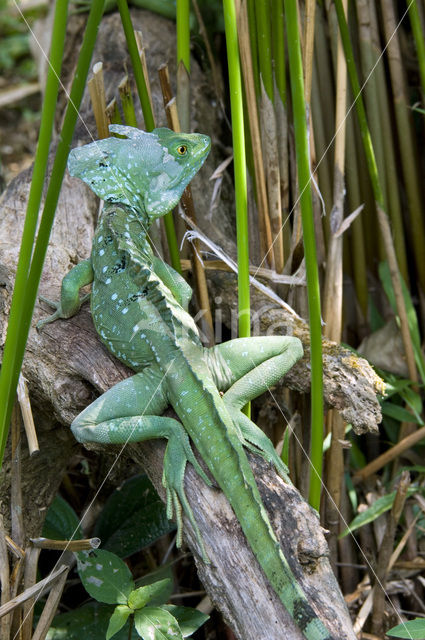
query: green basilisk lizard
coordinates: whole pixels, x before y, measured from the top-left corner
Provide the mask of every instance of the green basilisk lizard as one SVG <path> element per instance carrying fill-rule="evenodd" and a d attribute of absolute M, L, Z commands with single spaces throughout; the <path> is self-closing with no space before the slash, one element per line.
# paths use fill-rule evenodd
<path fill-rule="evenodd" d="M 303 354 L 301 342 L 294 337 L 260 337 L 232 340 L 208 349 L 203 347 L 194 321 L 188 312 L 191 288 L 178 273 L 153 254 L 147 235 L 150 223 L 176 206 L 184 189 L 202 165 L 210 149 L 210 138 L 200 134 L 177 134 L 163 127 L 147 133 L 128 126 L 110 125 L 110 131 L 121 136 L 101 140 L 71 151 L 68 163 L 69 172 L 83 180 L 105 203 L 95 234 L 90 258 L 79 263 L 63 278 L 60 303 L 47 302 L 56 308 L 55 314 L 40 322 L 39 326 L 59 318 L 69 318 L 77 312 L 86 297 L 80 298 L 80 288 L 91 283 L 91 312 L 96 329 L 102 341 L 113 354 L 137 373 L 117 384 L 89 405 L 72 423 L 71 429 L 79 442 L 124 443 L 161 437 L 168 439 L 163 466 L 163 481 L 167 497 L 167 516 L 177 518 L 179 545 L 182 537 L 182 508 L 194 528 L 204 559 L 208 560 L 196 521 L 184 491 L 184 473 L 188 460 L 208 485 L 209 480 L 193 454 L 190 442 L 194 445 L 235 512 L 250 546 L 273 588 L 307 640 L 335 640 L 318 617 L 292 572 L 280 548 L 264 508 L 244 447 L 264 457 L 287 482 L 287 470 L 267 437 L 241 410 L 246 403 L 277 382 Z M 161 415 L 169 404 L 173 407 L 181 422 Z"/>

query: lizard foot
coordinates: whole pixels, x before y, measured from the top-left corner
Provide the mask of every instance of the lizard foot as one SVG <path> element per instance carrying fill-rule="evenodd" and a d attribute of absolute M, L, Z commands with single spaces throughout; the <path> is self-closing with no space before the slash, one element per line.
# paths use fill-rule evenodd
<path fill-rule="evenodd" d="M 55 310 L 53 314 L 39 321 L 36 325 L 36 329 L 39 330 L 45 325 L 53 322 L 58 319 L 67 319 L 76 313 L 83 303 L 89 300 L 91 294 L 88 293 L 79 300 L 76 311 L 74 309 L 69 313 L 64 313 L 61 302 L 53 301 L 45 297 L 40 295 L 39 298 L 40 301 L 44 302 L 50 306 Z"/>
<path fill-rule="evenodd" d="M 184 488 L 184 478 L 185 468 L 188 461 L 192 463 L 198 473 L 208 485 L 212 484 L 196 459 L 191 448 L 187 435 L 179 434 L 179 436 L 170 436 L 168 442 L 164 457 L 163 476 L 162 483 L 166 490 L 167 502 L 167 518 L 172 519 L 174 513 L 177 524 L 177 547 L 181 547 L 183 526 L 182 511 L 184 511 L 194 530 L 197 541 L 200 547 L 202 558 L 205 563 L 209 563 L 200 531 L 189 503 Z"/>
<path fill-rule="evenodd" d="M 261 456 L 274 467 L 279 476 L 286 482 L 291 483 L 288 469 L 277 453 L 272 443 L 263 431 L 244 414 L 238 410 L 235 410 L 228 406 L 226 406 L 236 424 L 240 428 L 241 441 L 244 446 L 254 453 Z"/>
<path fill-rule="evenodd" d="M 45 325 L 50 323 L 62 317 L 62 311 L 60 302 L 53 301 L 45 297 L 40 295 L 39 300 L 47 304 L 55 310 L 53 314 L 37 322 L 36 329 L 39 330 Z"/>

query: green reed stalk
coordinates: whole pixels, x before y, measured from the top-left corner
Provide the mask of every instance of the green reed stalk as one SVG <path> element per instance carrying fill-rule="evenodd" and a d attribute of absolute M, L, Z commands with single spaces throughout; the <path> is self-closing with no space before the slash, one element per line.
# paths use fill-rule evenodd
<path fill-rule="evenodd" d="M 403 297 L 401 281 L 387 214 L 384 204 L 384 198 L 378 172 L 374 151 L 367 120 L 351 44 L 348 27 L 343 6 L 341 0 L 335 0 L 335 7 L 349 76 L 356 107 L 361 135 L 369 174 L 372 185 L 377 212 L 379 225 L 381 231 L 387 257 L 390 267 L 391 277 L 396 299 L 397 309 L 400 322 L 400 327 L 410 378 L 416 382 L 418 378 L 414 358 L 414 353 L 408 325 L 407 313 Z"/>
<path fill-rule="evenodd" d="M 254 0 L 246 0 L 247 12 L 248 12 L 249 36 L 251 48 L 251 52 L 253 72 L 255 90 L 257 97 L 260 96 L 260 82 L 259 78 L 258 57 L 258 50 L 255 23 L 256 25 L 255 9 Z"/>
<path fill-rule="evenodd" d="M 177 45 L 177 107 L 181 130 L 185 132 L 190 132 L 190 5 L 189 0 L 177 0 L 176 9 Z"/>
<path fill-rule="evenodd" d="M 422 93 L 425 97 L 425 45 L 424 36 L 421 24 L 416 0 L 408 3 L 408 8 L 410 21 L 419 63 L 419 69 L 421 81 Z"/>
<path fill-rule="evenodd" d="M 272 28 L 271 32 L 274 69 L 274 76 L 278 92 L 281 100 L 286 109 L 287 105 L 286 88 L 286 76 L 285 53 L 284 28 L 283 19 L 283 7 L 282 0 L 273 0 L 271 8 L 271 12 Z"/>
<path fill-rule="evenodd" d="M 223 5 L 229 77 L 234 163 L 236 213 L 237 231 L 238 273 L 238 301 L 239 323 L 239 337 L 246 337 L 250 336 L 250 296 L 249 273 L 249 244 L 247 202 L 247 187 L 243 107 L 243 100 L 236 17 L 234 0 L 223 0 Z"/>
<path fill-rule="evenodd" d="M 129 79 L 127 75 L 123 79 L 119 84 L 118 89 L 121 100 L 121 104 L 123 112 L 125 124 L 133 127 L 137 127 L 137 122 L 134 104 Z"/>
<path fill-rule="evenodd" d="M 267 0 L 259 0 L 255 4 L 255 10 L 257 34 L 257 42 L 259 61 L 260 72 L 265 90 L 270 100 L 274 102 L 272 63 L 271 32 L 269 4 Z"/>
<path fill-rule="evenodd" d="M 311 396 L 311 470 L 309 500 L 311 505 L 318 510 L 320 505 L 323 447 L 323 395 L 322 348 L 320 294 L 311 190 L 310 183 L 310 163 L 308 139 L 306 106 L 304 96 L 303 71 L 296 0 L 284 0 L 291 90 L 293 106 L 297 165 L 298 175 L 306 268 L 310 328 Z"/>
<path fill-rule="evenodd" d="M 30 259 L 41 196 L 56 103 L 58 83 L 57 76 L 60 71 L 66 23 L 66 11 L 61 3 L 57 3 L 52 41 L 50 62 L 53 68 L 49 67 L 39 140 L 34 171 L 36 186 L 32 186 L 23 235 L 17 276 L 9 322 L 8 332 L 0 377 L 0 465 L 3 458 L 10 419 L 30 325 L 43 265 L 71 142 L 85 85 L 98 28 L 103 12 L 104 0 L 93 0 L 81 49 L 54 163 L 31 263 Z"/>
<path fill-rule="evenodd" d="M 131 60 L 135 79 L 143 114 L 145 124 L 147 131 L 152 131 L 155 127 L 154 117 L 150 102 L 149 95 L 138 50 L 130 15 L 128 8 L 127 0 L 117 0 L 117 4 L 120 14 Z M 182 273 L 179 252 L 172 214 L 169 212 L 163 219 L 173 268 L 180 273 Z"/>
<path fill-rule="evenodd" d="M 189 29 L 190 21 L 190 4 L 189 0 L 177 0 L 176 11 L 177 50 L 177 64 L 182 61 L 188 73 L 190 73 L 190 27 Z"/>
<path fill-rule="evenodd" d="M 155 127 L 154 116 L 152 112 L 148 91 L 145 80 L 132 24 L 130 14 L 128 8 L 127 0 L 117 0 L 117 5 L 119 10 L 122 23 L 132 64 L 134 76 L 141 104 L 146 130 L 151 132 Z"/>

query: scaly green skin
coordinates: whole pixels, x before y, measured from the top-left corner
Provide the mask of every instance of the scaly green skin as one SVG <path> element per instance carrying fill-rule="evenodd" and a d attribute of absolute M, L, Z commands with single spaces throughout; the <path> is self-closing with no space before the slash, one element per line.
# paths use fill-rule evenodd
<path fill-rule="evenodd" d="M 168 439 L 164 462 L 163 482 L 167 492 L 168 516 L 177 515 L 179 544 L 181 539 L 183 508 L 196 532 L 206 562 L 208 558 L 194 517 L 185 495 L 183 482 L 186 463 L 190 461 L 205 481 L 209 482 L 192 452 L 189 437 L 231 504 L 253 551 L 275 591 L 308 640 L 333 640 L 331 636 L 312 608 L 283 555 L 266 513 L 244 450 L 244 446 L 263 456 L 287 480 L 286 470 L 265 434 L 241 412 L 243 406 L 279 380 L 303 354 L 299 339 L 288 337 L 270 337 L 233 340 L 209 349 L 202 346 L 195 323 L 186 311 L 192 290 L 174 270 L 153 255 L 147 236 L 148 227 L 153 219 L 164 214 L 177 204 L 183 190 L 201 166 L 210 148 L 209 138 L 199 134 L 176 134 L 167 129 L 157 129 L 148 134 L 132 128 L 116 125 L 110 131 L 125 135 L 127 139 L 110 138 L 71 151 L 68 166 L 71 174 L 81 177 L 106 203 L 94 237 L 91 258 L 74 267 L 63 280 L 61 302 L 57 304 L 55 314 L 41 323 L 73 315 L 80 308 L 79 289 L 92 281 L 91 311 L 98 334 L 109 350 L 137 373 L 101 396 L 77 417 L 71 426 L 77 440 L 117 443 L 163 437 Z M 182 422 L 160 415 L 170 403 Z"/>

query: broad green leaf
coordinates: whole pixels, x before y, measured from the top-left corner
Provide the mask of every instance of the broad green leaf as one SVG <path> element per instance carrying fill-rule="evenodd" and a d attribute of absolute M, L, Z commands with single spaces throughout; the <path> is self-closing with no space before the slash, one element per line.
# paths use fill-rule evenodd
<path fill-rule="evenodd" d="M 110 618 L 114 611 L 113 606 L 92 601 L 86 605 L 73 611 L 55 616 L 45 640 L 105 640 L 107 630 Z M 114 640 L 129 640 L 129 632 L 128 623 L 114 636 Z M 131 640 L 141 640 L 133 626 Z"/>
<path fill-rule="evenodd" d="M 420 417 L 415 415 L 406 409 L 402 407 L 391 402 L 384 402 L 381 406 L 382 412 L 383 414 L 391 417 L 401 422 L 408 422 L 415 423 L 423 425 L 423 421 Z"/>
<path fill-rule="evenodd" d="M 152 596 L 149 602 L 149 605 L 154 607 L 159 606 L 168 601 L 172 594 L 173 590 L 173 577 L 172 566 L 171 563 L 162 566 L 150 573 L 144 576 L 136 581 L 136 588 L 139 588 L 143 586 L 149 586 L 161 580 L 163 584 L 162 589 L 156 595 Z"/>
<path fill-rule="evenodd" d="M 93 550 L 80 552 L 76 554 L 78 562 L 78 572 L 81 580 L 85 588 L 90 595 L 98 601 L 110 604 L 127 604 L 127 600 L 128 596 L 134 588 L 134 582 L 130 572 L 126 564 L 114 554 L 104 550 Z"/>
<path fill-rule="evenodd" d="M 159 607 L 146 607 L 135 612 L 135 627 L 140 636 L 145 640 L 184 640 L 177 621 L 171 613 Z"/>
<path fill-rule="evenodd" d="M 148 585 L 140 587 L 131 592 L 128 597 L 128 606 L 134 609 L 140 609 L 153 599 L 157 599 L 160 595 L 165 593 L 167 598 L 171 581 L 168 579 L 164 579 Z"/>
<path fill-rule="evenodd" d="M 363 512 L 357 515 L 346 529 L 340 534 L 339 538 L 342 538 L 360 527 L 373 521 L 392 507 L 396 493 L 396 490 L 390 493 L 380 497 L 368 508 Z M 409 496 L 418 492 L 418 487 L 412 487 L 408 489 L 407 495 Z"/>
<path fill-rule="evenodd" d="M 102 548 L 112 552 L 123 558 L 127 557 L 152 543 L 165 534 L 175 529 L 175 525 L 167 519 L 165 507 L 146 475 L 139 475 L 128 480 L 109 497 L 96 524 L 94 534 L 102 540 Z"/>
<path fill-rule="evenodd" d="M 170 612 L 177 621 L 181 630 L 183 637 L 188 637 L 191 635 L 209 619 L 209 616 L 196 609 L 189 607 L 185 607 L 168 604 L 161 607 L 161 608 Z"/>
<path fill-rule="evenodd" d="M 123 628 L 126 623 L 129 616 L 132 612 L 128 606 L 124 605 L 118 605 L 115 609 L 109 621 L 108 629 L 106 633 L 106 640 L 109 640 Z"/>
<path fill-rule="evenodd" d="M 425 618 L 417 618 L 415 619 L 398 625 L 394 627 L 385 633 L 389 636 L 406 639 L 415 640 L 425 640 Z"/>
<path fill-rule="evenodd" d="M 45 521 L 43 526 L 42 535 L 47 538 L 59 540 L 79 539 L 84 538 L 80 526 L 80 520 L 72 508 L 61 496 L 57 495 L 54 499 L 48 510 Z"/>

